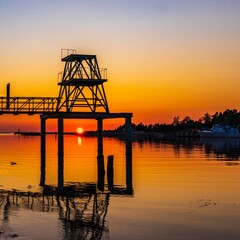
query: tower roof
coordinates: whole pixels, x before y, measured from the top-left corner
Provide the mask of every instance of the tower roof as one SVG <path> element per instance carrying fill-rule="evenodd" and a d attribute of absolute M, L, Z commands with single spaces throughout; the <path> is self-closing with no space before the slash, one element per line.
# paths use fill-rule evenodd
<path fill-rule="evenodd" d="M 67 56 L 63 58 L 62 57 L 62 61 L 80 61 L 90 59 L 96 58 L 96 55 L 92 55 L 80 54 L 71 54 Z"/>

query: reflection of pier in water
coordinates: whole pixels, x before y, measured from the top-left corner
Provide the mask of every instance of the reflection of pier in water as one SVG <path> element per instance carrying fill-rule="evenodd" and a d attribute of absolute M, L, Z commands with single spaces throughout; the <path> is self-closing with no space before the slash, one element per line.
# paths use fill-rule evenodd
<path fill-rule="evenodd" d="M 2 192 L 1 197 L 1 205 L 3 205 L 3 221 L 5 224 L 9 221 L 12 211 L 16 211 L 22 208 L 33 211 L 49 213 L 50 212 L 57 212 L 61 223 L 61 227 L 64 231 L 64 239 L 101 239 L 103 234 L 108 234 L 108 229 L 105 225 L 105 219 L 108 209 L 110 193 L 103 193 L 95 191 L 93 185 L 89 184 L 84 184 L 80 186 L 81 190 L 77 191 L 72 189 L 66 190 L 65 194 L 60 195 L 48 186 L 42 193 L 18 192 L 19 191 L 6 192 Z"/>
<path fill-rule="evenodd" d="M 43 189 L 39 192 L 24 192 L 16 190 L 9 191 L 5 190 L 0 191 L 0 206 L 3 212 L 3 217 L 2 221 L 6 226 L 10 220 L 12 211 L 16 211 L 22 209 L 29 209 L 32 211 L 49 213 L 50 212 L 55 212 L 58 214 L 61 224 L 60 226 L 64 233 L 64 239 L 102 239 L 102 237 L 107 238 L 109 230 L 105 223 L 111 195 L 126 197 L 133 197 L 132 178 L 132 154 L 129 154 L 131 147 L 131 143 L 126 142 L 126 186 L 114 185 L 114 163 L 113 165 L 114 156 L 108 156 L 107 171 L 107 184 L 105 184 L 105 175 L 103 150 L 103 140 L 98 138 L 98 156 L 96 160 L 98 171 L 96 183 L 64 183 L 64 158 L 63 154 L 58 154 L 58 182 L 57 186 L 45 185 L 46 167 L 46 152 L 41 151 L 41 169 L 40 184 Z"/>

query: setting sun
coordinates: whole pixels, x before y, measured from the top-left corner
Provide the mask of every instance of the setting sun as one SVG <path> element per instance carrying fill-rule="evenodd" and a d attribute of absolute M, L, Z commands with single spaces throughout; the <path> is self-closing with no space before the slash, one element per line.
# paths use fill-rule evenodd
<path fill-rule="evenodd" d="M 80 134 L 84 132 L 83 128 L 80 127 L 76 129 L 76 131 L 79 135 Z"/>

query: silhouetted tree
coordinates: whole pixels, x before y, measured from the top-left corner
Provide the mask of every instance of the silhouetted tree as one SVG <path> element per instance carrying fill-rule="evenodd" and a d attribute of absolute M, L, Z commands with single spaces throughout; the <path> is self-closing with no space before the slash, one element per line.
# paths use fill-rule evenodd
<path fill-rule="evenodd" d="M 175 126 L 179 124 L 180 122 L 180 117 L 179 116 L 175 116 L 173 119 L 172 125 L 173 124 Z"/>
<path fill-rule="evenodd" d="M 175 116 L 172 123 L 170 124 L 163 124 L 157 123 L 153 124 L 145 125 L 141 122 L 137 125 L 133 123 L 131 128 L 138 130 L 138 131 L 153 132 L 175 132 L 185 130 L 191 130 L 205 128 L 210 128 L 215 124 L 221 124 L 235 126 L 240 126 L 240 112 L 239 112 L 235 109 L 228 109 L 223 112 L 217 112 L 212 115 L 208 113 L 206 113 L 196 121 L 192 120 L 189 116 L 184 117 L 181 121 L 179 116 Z M 125 125 L 123 125 L 119 127 L 115 130 L 122 131 L 125 127 Z"/>

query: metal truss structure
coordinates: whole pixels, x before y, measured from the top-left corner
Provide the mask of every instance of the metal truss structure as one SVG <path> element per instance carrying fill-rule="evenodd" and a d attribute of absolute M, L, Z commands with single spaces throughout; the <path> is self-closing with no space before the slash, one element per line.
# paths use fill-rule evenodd
<path fill-rule="evenodd" d="M 15 114 L 29 114 L 29 115 L 49 112 L 49 113 L 57 111 L 56 110 L 57 103 L 59 98 L 49 97 L 0 97 L 0 114 L 4 114 L 8 113 Z"/>
<path fill-rule="evenodd" d="M 78 111 L 84 109 L 90 110 L 92 112 L 97 112 L 98 109 L 102 109 L 103 111 L 108 113 L 109 111 L 107 100 L 104 89 L 103 83 L 107 81 L 107 69 L 100 69 L 98 65 L 97 59 L 95 55 L 89 55 L 71 54 L 61 59 L 65 62 L 64 72 L 60 74 L 62 80 L 57 84 L 61 86 L 60 87 L 57 106 L 56 111 L 58 112 L 64 110 L 66 112 Z"/>

